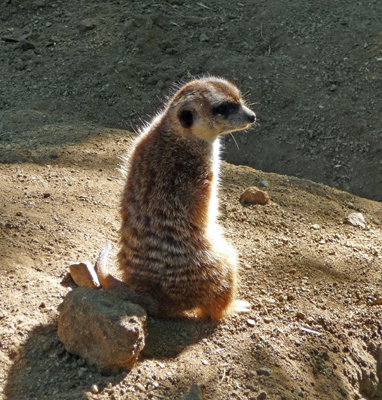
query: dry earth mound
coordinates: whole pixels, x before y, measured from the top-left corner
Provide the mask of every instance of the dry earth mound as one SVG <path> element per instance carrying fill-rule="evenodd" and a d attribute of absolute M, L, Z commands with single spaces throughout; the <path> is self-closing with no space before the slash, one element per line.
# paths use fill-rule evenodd
<path fill-rule="evenodd" d="M 265 391 L 268 399 L 379 399 L 382 395 L 381 373 L 382 287 L 382 205 L 310 181 L 224 164 L 221 191 L 221 222 L 240 255 L 241 297 L 253 305 L 250 315 L 227 318 L 217 325 L 207 322 L 149 319 L 147 344 L 137 365 L 132 372 L 116 376 L 103 376 L 83 360 L 66 352 L 57 335 L 57 307 L 70 288 L 61 283 L 71 263 L 88 259 L 94 261 L 106 241 L 114 241 L 114 257 L 118 244 L 120 179 L 117 156 L 125 153 L 130 134 L 125 131 L 93 128 L 89 126 L 63 126 L 45 125 L 22 138 L 9 152 L 20 154 L 36 162 L 2 164 L 0 173 L 0 399 L 145 399 L 150 398 L 185 399 L 189 391 L 203 393 L 204 399 L 257 399 Z M 266 205 L 243 206 L 238 199 L 245 189 L 254 186 L 268 193 L 270 200 Z M 362 213 L 365 223 L 358 226 L 349 215 Z"/>

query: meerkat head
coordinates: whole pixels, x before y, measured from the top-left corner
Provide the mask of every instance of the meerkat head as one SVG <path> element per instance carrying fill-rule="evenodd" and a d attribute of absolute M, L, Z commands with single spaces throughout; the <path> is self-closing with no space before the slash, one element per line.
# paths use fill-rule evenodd
<path fill-rule="evenodd" d="M 256 117 L 255 113 L 245 106 L 239 90 L 236 86 L 223 79 L 211 77 L 192 81 L 183 86 L 170 101 L 168 105 L 168 112 L 172 124 L 177 124 L 177 130 L 185 134 L 191 134 L 208 141 L 213 141 L 220 135 L 239 130 L 243 130 L 256 121 Z"/>

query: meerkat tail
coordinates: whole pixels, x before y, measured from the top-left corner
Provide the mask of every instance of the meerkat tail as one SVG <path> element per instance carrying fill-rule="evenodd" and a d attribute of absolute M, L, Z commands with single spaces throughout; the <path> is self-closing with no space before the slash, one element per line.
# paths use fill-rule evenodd
<path fill-rule="evenodd" d="M 110 251 L 112 246 L 111 243 L 107 243 L 101 251 L 97 260 L 94 267 L 95 271 L 97 275 L 102 288 L 106 290 L 117 291 L 122 293 L 123 297 L 127 300 L 140 305 L 153 314 L 157 314 L 157 308 L 155 302 L 152 297 L 143 293 L 136 292 L 125 283 L 112 276 L 109 272 L 107 268 L 107 263 Z"/>
<path fill-rule="evenodd" d="M 100 282 L 102 289 L 109 290 L 122 291 L 129 287 L 123 282 L 117 279 L 110 274 L 107 268 L 107 263 L 110 251 L 112 246 L 111 243 L 107 243 L 101 251 L 97 260 L 94 267 L 96 273 Z"/>

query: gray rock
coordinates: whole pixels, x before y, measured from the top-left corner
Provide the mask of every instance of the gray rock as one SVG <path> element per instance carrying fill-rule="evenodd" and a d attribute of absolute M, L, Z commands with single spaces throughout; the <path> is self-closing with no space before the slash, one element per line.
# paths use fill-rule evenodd
<path fill-rule="evenodd" d="M 209 36 L 208 38 L 207 34 L 203 33 L 199 36 L 199 41 L 202 42 L 208 42 L 209 40 Z"/>
<path fill-rule="evenodd" d="M 80 31 L 85 32 L 91 30 L 93 30 L 97 25 L 96 21 L 92 19 L 85 19 L 80 22 L 79 27 Z"/>
<path fill-rule="evenodd" d="M 59 338 L 64 345 L 67 351 L 86 359 L 92 364 L 96 365 L 102 372 L 117 372 L 123 370 L 128 370 L 132 368 L 145 344 L 146 330 L 146 312 L 139 306 L 121 299 L 117 293 L 108 291 L 98 290 L 87 287 L 79 287 L 70 292 L 65 299 L 59 306 L 58 331 Z"/>
<path fill-rule="evenodd" d="M 187 395 L 186 400 L 202 400 L 203 398 L 202 388 L 201 385 L 193 385 L 190 389 Z"/>
<path fill-rule="evenodd" d="M 257 369 L 257 373 L 260 377 L 261 375 L 264 376 L 270 376 L 272 374 L 272 370 L 271 369 L 266 367 L 263 367 L 258 370 Z"/>

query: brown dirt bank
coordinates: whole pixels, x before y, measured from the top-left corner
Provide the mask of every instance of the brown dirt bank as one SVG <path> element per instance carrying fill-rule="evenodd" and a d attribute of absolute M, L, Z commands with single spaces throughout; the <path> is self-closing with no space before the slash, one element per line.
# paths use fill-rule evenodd
<path fill-rule="evenodd" d="M 224 164 L 221 193 L 221 222 L 240 255 L 241 297 L 254 307 L 249 315 L 229 317 L 218 324 L 149 318 L 147 345 L 138 364 L 132 372 L 114 377 L 103 376 L 83 360 L 66 352 L 57 336 L 57 307 L 69 289 L 61 284 L 71 262 L 88 259 L 93 261 L 106 241 L 114 242 L 114 262 L 117 249 L 119 223 L 118 206 L 121 186 L 117 156 L 125 153 L 129 134 L 125 131 L 95 128 L 87 126 L 64 126 L 47 125 L 30 132 L 29 151 L 25 153 L 26 144 L 21 142 L 13 150 L 18 157 L 35 158 L 40 163 L 2 164 L 0 172 L 0 399 L 18 400 L 31 399 L 184 399 L 193 384 L 203 387 L 204 399 L 256 399 L 261 391 L 266 391 L 269 399 L 381 399 L 382 267 L 382 203 L 368 200 L 310 181 Z M 271 201 L 268 205 L 243 207 L 238 198 L 245 188 L 254 184 L 268 190 Z M 364 228 L 346 223 L 351 212 L 361 212 L 367 221 Z"/>
<path fill-rule="evenodd" d="M 0 160 L 4 162 L 23 161 L 29 158 L 2 150 L 12 146 L 20 135 L 49 123 L 70 125 L 83 121 L 119 128 L 135 128 L 158 108 L 172 83 L 199 74 L 216 74 L 231 79 L 245 91 L 249 102 L 255 102 L 261 126 L 254 132 L 235 136 L 239 149 L 230 137 L 226 137 L 226 160 L 238 164 L 246 164 L 258 169 L 306 178 L 334 186 L 364 197 L 382 200 L 381 130 L 380 126 L 382 81 L 382 47 L 381 36 L 382 2 L 378 0 L 359 2 L 348 0 L 328 1 L 298 0 L 291 2 L 279 0 L 238 1 L 214 0 L 202 3 L 179 0 L 157 1 L 92 1 L 2 0 L 0 4 Z"/>

